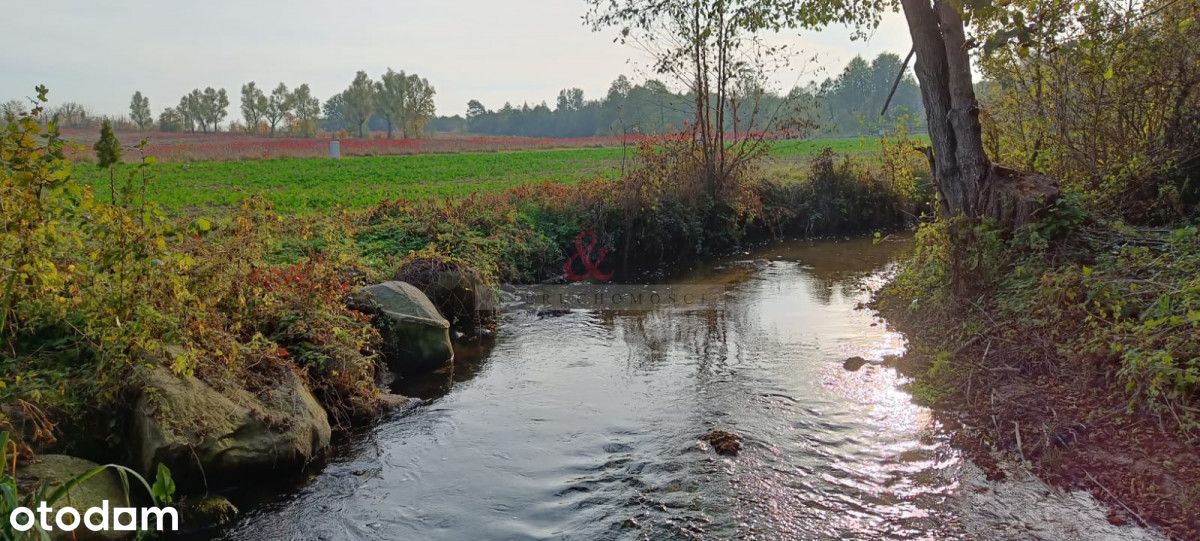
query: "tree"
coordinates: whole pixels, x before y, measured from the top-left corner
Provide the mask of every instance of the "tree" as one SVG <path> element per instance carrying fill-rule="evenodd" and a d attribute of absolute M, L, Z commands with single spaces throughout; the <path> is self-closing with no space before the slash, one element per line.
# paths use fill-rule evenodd
<path fill-rule="evenodd" d="M 322 112 L 325 118 L 325 129 L 332 131 L 344 129 L 348 126 L 346 119 L 346 106 L 344 93 L 337 93 L 326 100 L 322 106 Z"/>
<path fill-rule="evenodd" d="M 241 107 L 242 115 L 246 123 L 246 130 L 251 133 L 256 133 L 268 106 L 268 100 L 262 91 L 257 87 L 255 82 L 251 81 L 243 85 L 241 89 Z"/>
<path fill-rule="evenodd" d="M 365 71 L 358 71 L 350 86 L 343 93 L 343 100 L 345 105 L 343 113 L 348 125 L 356 127 L 360 138 L 365 138 L 365 129 L 375 107 L 375 87 Z"/>
<path fill-rule="evenodd" d="M 413 138 L 420 137 L 423 133 L 426 125 L 435 114 L 435 105 L 433 99 L 436 93 L 434 87 L 425 79 L 414 74 L 409 76 L 408 95 L 405 113 L 405 121 L 403 125 L 404 134 L 406 138 Z"/>
<path fill-rule="evenodd" d="M 194 133 L 199 125 L 203 122 L 203 116 L 200 111 L 201 105 L 200 98 L 198 90 L 193 90 L 192 92 L 181 97 L 180 101 L 176 109 L 180 115 L 181 125 L 183 129 Z"/>
<path fill-rule="evenodd" d="M 319 100 L 311 95 L 311 92 L 308 84 L 302 84 L 295 88 L 290 97 L 294 110 L 299 129 L 302 135 L 309 137 L 315 135 L 317 118 L 321 111 L 321 104 Z"/>
<path fill-rule="evenodd" d="M 93 147 L 96 153 L 99 167 L 108 169 L 110 180 L 110 194 L 112 203 L 116 204 L 115 181 L 115 174 L 113 166 L 121 161 L 121 148 L 120 143 L 115 136 L 110 121 L 104 120 L 101 127 L 100 137 Z"/>
<path fill-rule="evenodd" d="M 387 135 L 390 140 L 393 136 L 394 126 L 397 124 L 404 125 L 408 106 L 409 92 L 409 79 L 403 71 L 396 72 L 389 68 L 376 85 L 376 104 L 379 112 L 387 124 Z"/>
<path fill-rule="evenodd" d="M 211 125 L 214 132 L 219 131 L 220 124 L 227 116 L 227 109 L 229 105 L 229 101 L 225 89 L 216 90 L 211 87 L 207 87 L 203 92 L 201 101 L 202 105 L 201 109 L 204 115 L 204 120 Z"/>
<path fill-rule="evenodd" d="M 153 124 L 153 116 L 151 112 L 148 98 L 143 96 L 140 91 L 135 91 L 130 104 L 130 118 L 140 129 L 144 130 Z"/>
<path fill-rule="evenodd" d="M 87 128 L 91 122 L 92 113 L 87 107 L 76 102 L 65 102 L 56 108 L 51 116 L 56 119 L 60 127 L 77 128 Z"/>
<path fill-rule="evenodd" d="M 428 81 L 414 74 L 409 75 L 402 71 L 397 73 L 390 68 L 375 85 L 377 110 L 387 123 L 388 137 L 392 137 L 394 127 L 399 126 L 405 138 L 420 136 L 425 126 L 435 113 L 433 99 L 435 91 Z"/>
<path fill-rule="evenodd" d="M 168 132 L 177 132 L 185 130 L 185 121 L 183 116 L 177 108 L 167 107 L 160 114 L 158 120 L 158 127 L 159 131 Z"/>
<path fill-rule="evenodd" d="M 757 136 L 727 142 L 727 109 L 734 86 L 744 78 L 760 79 L 766 62 L 779 59 L 780 48 L 765 46 L 754 34 L 766 28 L 774 7 L 774 0 L 587 0 L 591 6 L 585 20 L 595 29 L 619 28 L 619 41 L 638 44 L 652 55 L 656 72 L 674 76 L 689 87 L 694 101 L 692 139 L 697 147 L 703 187 L 713 201 L 722 201 L 742 168 L 765 150 L 763 138 Z M 759 126 L 757 132 L 766 134 L 768 126 Z M 752 133 L 752 126 L 746 126 L 747 133 Z M 786 4 L 795 0 L 777 0 Z"/>
<path fill-rule="evenodd" d="M 1012 227 L 1028 222 L 1039 209 L 1058 195 L 1057 185 L 1048 179 L 1025 175 L 993 165 L 984 149 L 979 118 L 980 108 L 974 92 L 970 55 L 974 43 L 966 39 L 966 19 L 985 29 L 990 22 L 1005 21 L 1002 29 L 992 28 L 989 36 L 981 36 L 986 43 L 997 39 L 1013 39 L 1029 34 L 1023 15 L 1001 3 L 995 4 L 981 0 L 950 1 L 910 0 L 844 0 L 833 2 L 822 0 L 762 0 L 770 26 L 776 29 L 786 26 L 817 28 L 836 22 L 858 24 L 860 31 L 877 26 L 884 11 L 900 8 L 904 14 L 912 41 L 916 62 L 915 66 L 930 135 L 935 184 L 938 190 L 940 209 L 945 218 L 963 216 L 971 220 L 989 218 Z"/>
<path fill-rule="evenodd" d="M 264 114 L 270 126 L 270 134 L 273 138 L 279 122 L 291 117 L 293 105 L 292 102 L 292 97 L 285 84 L 281 82 L 272 92 L 269 99 Z"/>
<path fill-rule="evenodd" d="M 860 57 L 855 57 L 837 77 L 824 81 L 816 93 L 820 100 L 820 122 L 826 131 L 841 135 L 862 135 L 876 133 L 879 128 L 893 126 L 900 120 L 907 120 L 910 113 L 924 115 L 920 97 L 920 91 L 914 79 L 906 74 L 901 78 L 884 117 L 879 116 L 887 100 L 892 84 L 903 65 L 901 58 L 895 54 L 882 53 L 869 63 Z"/>
<path fill-rule="evenodd" d="M 0 105 L 0 114 L 6 123 L 15 123 L 22 116 L 26 114 L 26 109 L 24 104 L 18 100 L 10 100 Z"/>
<path fill-rule="evenodd" d="M 584 97 L 583 90 L 579 88 L 572 88 L 570 89 L 564 89 L 560 91 L 556 101 L 556 111 L 578 111 L 582 109 L 584 104 Z"/>
<path fill-rule="evenodd" d="M 481 118 L 487 114 L 487 108 L 478 100 L 474 100 L 467 102 L 467 121 L 468 123 Z"/>

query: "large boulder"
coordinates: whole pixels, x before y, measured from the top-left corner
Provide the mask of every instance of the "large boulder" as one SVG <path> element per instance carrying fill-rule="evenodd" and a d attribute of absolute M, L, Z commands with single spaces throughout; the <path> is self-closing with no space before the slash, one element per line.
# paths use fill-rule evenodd
<path fill-rule="evenodd" d="M 453 351 L 449 333 L 450 323 L 443 317 L 425 294 L 410 284 L 398 281 L 389 281 L 362 288 L 352 296 L 350 306 L 362 312 L 374 316 L 373 322 L 383 338 L 383 355 L 391 369 L 402 374 L 412 374 L 430 371 L 446 364 L 453 359 Z"/>
<path fill-rule="evenodd" d="M 207 481 L 231 479 L 239 475 L 274 469 L 298 469 L 321 454 L 330 445 L 331 429 L 326 413 L 298 375 L 287 369 L 281 369 L 277 380 L 252 394 L 236 382 L 218 382 L 214 385 L 192 377 L 180 377 L 161 367 L 153 367 L 143 373 L 140 394 L 133 413 L 134 440 L 141 470 L 152 473 L 159 462 L 166 464 L 177 477 L 201 475 Z"/>
<path fill-rule="evenodd" d="M 23 494 L 34 494 L 45 483 L 51 492 L 67 482 L 96 468 L 99 464 L 72 456 L 47 454 L 41 455 L 20 469 L 17 476 Z M 123 486 L 116 472 L 110 469 L 94 476 L 71 489 L 63 498 L 51 505 L 55 509 L 64 506 L 70 506 L 82 514 L 89 508 L 102 507 L 102 502 L 107 500 L 109 509 L 129 506 Z M 106 531 L 94 532 L 81 525 L 72 532 L 54 531 L 50 538 L 57 540 L 77 539 L 81 541 L 127 539 L 133 536 L 128 532 Z M 133 506 L 137 505 L 136 495 L 129 495 Z M 130 491 L 138 490 L 140 486 L 133 481 Z M 112 520 L 111 510 L 108 519 Z"/>

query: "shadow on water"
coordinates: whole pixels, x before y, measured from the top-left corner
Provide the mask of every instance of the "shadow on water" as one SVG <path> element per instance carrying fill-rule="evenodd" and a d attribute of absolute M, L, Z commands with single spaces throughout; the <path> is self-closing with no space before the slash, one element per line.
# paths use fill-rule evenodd
<path fill-rule="evenodd" d="M 439 398 L 449 393 L 455 385 L 467 382 L 478 374 L 495 345 L 495 339 L 491 337 L 482 337 L 477 339 L 454 342 L 454 361 L 446 366 L 431 373 L 398 378 L 391 384 L 391 391 L 409 397 L 426 400 Z"/>

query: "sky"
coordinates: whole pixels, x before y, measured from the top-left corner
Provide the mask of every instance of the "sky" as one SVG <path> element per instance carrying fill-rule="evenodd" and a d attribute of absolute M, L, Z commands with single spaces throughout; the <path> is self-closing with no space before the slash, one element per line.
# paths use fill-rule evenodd
<path fill-rule="evenodd" d="M 639 82 L 652 75 L 646 52 L 613 43 L 614 31 L 593 32 L 581 22 L 588 6 L 584 0 L 339 0 L 239 1 L 59 0 L 31 9 L 28 1 L 0 0 L 0 13 L 19 15 L 0 20 L 0 101 L 32 95 L 35 84 L 48 85 L 52 103 L 76 100 L 100 114 L 127 114 L 131 95 L 138 89 L 149 98 L 155 114 L 193 88 L 226 88 L 231 98 L 230 119 L 239 118 L 240 85 L 252 80 L 267 92 L 281 81 L 292 87 L 306 82 L 321 101 L 346 87 L 359 69 L 376 78 L 390 67 L 426 77 L 438 91 L 435 101 L 439 115 L 464 114 L 468 100 L 477 99 L 493 110 L 506 103 L 553 103 L 560 88 L 580 87 L 588 98 L 601 97 L 619 73 Z M 850 29 L 835 26 L 819 32 L 795 32 L 771 37 L 802 53 L 790 69 L 775 75 L 780 89 L 836 74 L 856 53 L 869 57 L 885 51 L 905 55 L 911 44 L 902 16 L 891 13 L 869 39 L 852 41 Z M 801 60 L 816 57 L 818 64 Z"/>

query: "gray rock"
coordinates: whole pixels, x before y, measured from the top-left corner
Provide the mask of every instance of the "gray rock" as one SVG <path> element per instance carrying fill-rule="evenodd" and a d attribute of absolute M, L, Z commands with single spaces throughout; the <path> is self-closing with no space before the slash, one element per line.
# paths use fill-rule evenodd
<path fill-rule="evenodd" d="M 75 478 L 100 466 L 94 462 L 65 455 L 39 455 L 33 462 L 23 466 L 18 472 L 22 493 L 34 493 L 45 483 L 49 488 L 48 492 Z M 52 505 L 55 509 L 64 506 L 70 506 L 82 513 L 87 509 L 101 506 L 103 501 L 107 499 L 109 508 L 128 507 L 127 496 L 116 472 L 109 469 L 74 487 L 64 497 Z M 94 540 L 118 540 L 131 538 L 130 532 L 93 532 L 81 525 L 73 532 L 53 531 L 51 538 L 57 540 L 77 539 L 81 541 Z M 131 490 L 137 490 L 138 485 L 136 480 L 131 479 Z M 110 510 L 109 521 L 113 517 Z"/>
<path fill-rule="evenodd" d="M 406 409 L 414 404 L 414 400 L 405 396 L 386 392 L 381 394 L 380 401 L 382 410 L 386 411 L 390 411 Z"/>
<path fill-rule="evenodd" d="M 453 359 L 453 351 L 449 333 L 450 325 L 424 293 L 408 283 L 397 281 L 390 281 L 361 288 L 351 299 L 350 303 L 353 308 L 374 316 L 374 324 L 383 338 L 383 355 L 390 369 L 402 374 L 412 374 L 430 371 L 446 364 Z"/>
<path fill-rule="evenodd" d="M 257 394 L 251 393 L 235 382 L 221 382 L 215 386 L 192 377 L 180 377 L 161 367 L 154 367 L 143 372 L 143 387 L 133 413 L 134 439 L 142 470 L 151 473 L 159 462 L 166 464 L 177 477 L 186 473 L 202 475 L 208 481 L 230 477 L 244 473 L 274 469 L 299 468 L 322 453 L 330 444 L 331 430 L 326 413 L 299 376 L 289 370 L 283 370 L 278 382 Z"/>
<path fill-rule="evenodd" d="M 857 371 L 863 366 L 870 362 L 859 356 L 854 356 L 847 359 L 843 362 L 843 366 L 846 370 L 851 371 Z"/>

